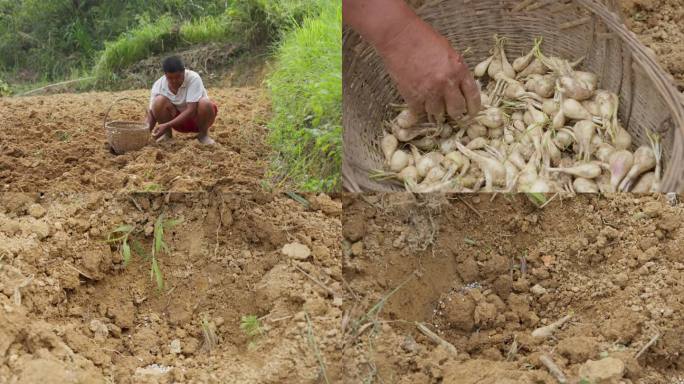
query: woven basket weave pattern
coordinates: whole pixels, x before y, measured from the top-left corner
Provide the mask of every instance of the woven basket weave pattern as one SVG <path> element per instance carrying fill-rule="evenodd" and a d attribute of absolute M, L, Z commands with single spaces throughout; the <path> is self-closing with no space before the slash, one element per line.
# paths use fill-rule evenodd
<path fill-rule="evenodd" d="M 427 2 L 416 12 L 447 38 L 459 52 L 469 47 L 472 53 L 465 58 L 471 68 L 489 56 L 494 33 L 507 38 L 506 50 L 510 61 L 530 51 L 534 38 L 541 36 L 545 39 L 542 48 L 546 55 L 555 55 L 573 60 L 582 57 L 587 57 L 580 68 L 596 73 L 600 78 L 600 87 L 618 94 L 620 98 L 619 118 L 638 145 L 647 144 L 646 129 L 661 133 L 664 150 L 664 176 L 662 186 L 663 191 L 678 191 L 684 189 L 684 109 L 678 100 L 676 90 L 664 72 L 631 33 L 624 28 L 617 15 L 595 0 L 556 1 L 536 2 L 546 4 L 534 10 L 511 12 L 520 2 L 516 0 L 440 0 Z M 345 30 L 343 38 L 344 106 L 344 126 L 345 160 L 343 172 L 345 188 L 352 191 L 369 190 L 388 191 L 402 189 L 394 184 L 369 180 L 368 171 L 382 168 L 383 156 L 380 147 L 383 121 L 395 117 L 387 105 L 401 100 L 380 59 L 371 46 L 350 30 Z"/>
<path fill-rule="evenodd" d="M 130 100 L 138 102 L 137 100 L 128 98 L 122 98 L 117 100 L 110 106 L 105 115 L 103 124 L 106 132 L 107 141 L 116 154 L 122 154 L 143 148 L 149 142 L 150 133 L 147 124 L 139 122 L 122 121 L 118 120 L 114 121 L 107 121 L 109 113 L 114 105 L 124 100 Z"/>

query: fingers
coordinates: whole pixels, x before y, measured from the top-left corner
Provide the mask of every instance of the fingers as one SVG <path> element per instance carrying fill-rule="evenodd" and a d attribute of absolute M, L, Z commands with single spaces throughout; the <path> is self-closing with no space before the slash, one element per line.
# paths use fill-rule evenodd
<path fill-rule="evenodd" d="M 463 80 L 460 84 L 460 90 L 465 98 L 467 109 L 468 114 L 473 117 L 482 109 L 481 100 L 479 88 L 471 74 L 469 73 Z"/>
<path fill-rule="evenodd" d="M 466 101 L 462 95 L 460 87 L 453 85 L 446 85 L 444 92 L 444 98 L 448 115 L 454 120 L 460 120 L 466 112 Z"/>
<path fill-rule="evenodd" d="M 425 105 L 425 110 L 428 116 L 428 120 L 438 123 L 443 123 L 445 118 L 445 105 L 443 96 L 441 94 L 437 94 L 432 96 L 426 100 Z"/>

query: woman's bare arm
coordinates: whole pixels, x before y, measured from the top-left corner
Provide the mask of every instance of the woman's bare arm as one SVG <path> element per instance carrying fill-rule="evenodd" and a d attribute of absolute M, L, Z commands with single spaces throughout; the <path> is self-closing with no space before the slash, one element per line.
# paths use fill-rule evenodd
<path fill-rule="evenodd" d="M 388 71 L 411 110 L 416 114 L 425 112 L 434 120 L 442 121 L 447 113 L 456 120 L 465 113 L 475 115 L 481 108 L 479 90 L 473 77 L 459 53 L 452 48 L 449 41 L 416 15 L 414 11 L 402 0 L 343 0 L 343 22 L 348 25 L 374 46 L 382 58 Z"/>

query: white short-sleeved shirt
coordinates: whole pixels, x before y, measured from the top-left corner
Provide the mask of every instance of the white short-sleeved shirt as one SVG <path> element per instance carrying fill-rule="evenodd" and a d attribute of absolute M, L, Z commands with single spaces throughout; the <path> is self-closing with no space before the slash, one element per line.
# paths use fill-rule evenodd
<path fill-rule="evenodd" d="M 175 95 L 169 88 L 168 82 L 165 76 L 163 76 L 155 82 L 151 90 L 150 105 L 150 109 L 151 109 L 154 98 L 159 95 L 167 97 L 176 107 L 180 111 L 187 109 L 187 103 L 199 102 L 202 97 L 207 97 L 208 95 L 201 78 L 197 72 L 185 69 L 184 81 Z"/>

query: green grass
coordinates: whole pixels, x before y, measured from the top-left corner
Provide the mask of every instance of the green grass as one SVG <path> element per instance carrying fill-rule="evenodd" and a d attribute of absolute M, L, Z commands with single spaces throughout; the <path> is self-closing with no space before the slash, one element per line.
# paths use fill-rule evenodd
<path fill-rule="evenodd" d="M 106 242 L 109 243 L 119 243 L 119 249 L 121 253 L 124 263 L 123 262 L 124 268 L 130 262 L 131 258 L 131 249 L 128 243 L 129 236 L 134 231 L 134 226 L 130 225 L 121 225 L 111 231 L 108 235 Z M 112 237 L 116 235 L 119 237 Z"/>
<path fill-rule="evenodd" d="M 286 35 L 276 54 L 277 64 L 266 82 L 272 97 L 274 117 L 270 124 L 271 131 L 269 140 L 276 153 L 272 173 L 278 184 L 284 183 L 293 184 L 299 189 L 306 191 L 331 191 L 339 188 L 342 148 L 342 119 L 341 29 L 342 15 L 340 1 L 329 1 L 319 16 L 306 19 L 301 26 Z"/>
<path fill-rule="evenodd" d="M 263 333 L 259 319 L 256 315 L 246 315 L 241 317 L 240 328 L 247 337 L 253 338 L 259 336 Z"/>
<path fill-rule="evenodd" d="M 151 263 L 150 278 L 157 283 L 156 284 L 159 291 L 163 291 L 165 285 L 162 273 L 158 261 L 158 257 L 163 253 L 167 255 L 170 253 L 167 243 L 165 241 L 165 230 L 174 227 L 182 221 L 174 219 L 166 220 L 163 213 L 156 220 L 154 226 L 154 233 L 153 244 L 151 254 Z"/>
<path fill-rule="evenodd" d="M 248 337 L 248 349 L 253 349 L 256 345 L 256 339 L 263 334 L 263 331 L 261 323 L 259 319 L 256 315 L 246 315 L 241 317 L 240 324 L 240 328 L 244 334 Z"/>
<path fill-rule="evenodd" d="M 225 18 L 215 17 L 206 17 L 194 22 L 185 24 L 181 27 L 180 32 L 181 40 L 186 44 L 204 44 L 214 42 L 228 41 L 231 37 L 231 32 L 229 24 L 226 22 Z"/>
<path fill-rule="evenodd" d="M 163 51 L 173 47 L 177 44 L 173 38 L 172 29 L 174 25 L 174 20 L 169 16 L 163 16 L 154 23 L 144 22 L 138 27 L 123 34 L 116 40 L 112 42 L 105 43 L 105 48 L 93 70 L 94 74 L 99 78 L 106 78 L 111 76 L 115 72 L 149 56 Z"/>
<path fill-rule="evenodd" d="M 135 226 L 131 225 L 120 225 L 108 233 L 105 243 L 117 243 L 122 256 L 124 268 L 128 265 L 132 258 L 132 251 L 144 259 L 150 262 L 150 278 L 156 283 L 157 287 L 160 292 L 164 290 L 164 281 L 163 276 L 158 259 L 162 254 L 169 255 L 170 251 L 165 240 L 165 230 L 172 228 L 180 223 L 182 220 L 172 219 L 166 220 L 163 213 L 156 220 L 154 224 L 153 239 L 152 247 L 150 255 L 146 254 L 141 243 L 131 238 L 131 234 L 135 231 Z"/>

